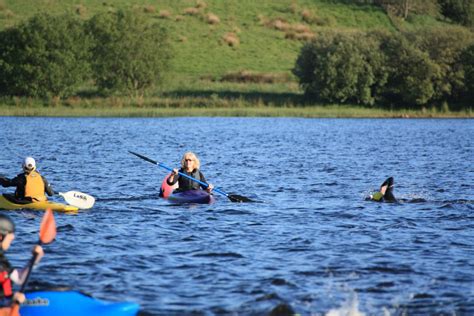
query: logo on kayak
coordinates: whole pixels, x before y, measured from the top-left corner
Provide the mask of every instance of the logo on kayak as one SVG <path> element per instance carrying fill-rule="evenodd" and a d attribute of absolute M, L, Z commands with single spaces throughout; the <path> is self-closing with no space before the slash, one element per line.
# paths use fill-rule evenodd
<path fill-rule="evenodd" d="M 74 193 L 74 197 L 77 198 L 81 199 L 85 201 L 87 201 L 87 197 L 84 195 L 76 193 Z"/>
<path fill-rule="evenodd" d="M 24 306 L 49 306 L 49 299 L 45 298 L 37 297 L 33 299 L 26 299 L 24 303 L 21 304 Z"/>

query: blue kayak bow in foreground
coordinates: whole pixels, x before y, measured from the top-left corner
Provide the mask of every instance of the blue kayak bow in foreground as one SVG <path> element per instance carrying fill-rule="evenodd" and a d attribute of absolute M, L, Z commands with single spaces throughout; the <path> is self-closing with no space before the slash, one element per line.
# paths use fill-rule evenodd
<path fill-rule="evenodd" d="M 217 188 L 214 188 L 213 191 L 223 195 L 227 197 L 230 201 L 235 202 L 252 202 L 252 200 L 244 196 L 233 194 L 229 194 Z M 128 151 L 132 154 L 142 159 L 165 169 L 169 171 L 173 172 L 173 169 L 167 166 L 162 163 L 158 162 L 140 154 L 130 151 Z M 181 172 L 178 172 L 180 176 L 182 176 L 198 183 L 202 185 L 207 188 L 208 184 L 201 181 L 185 174 Z"/>
<path fill-rule="evenodd" d="M 139 311 L 139 305 L 135 303 L 123 302 L 108 302 L 96 299 L 88 295 L 81 292 L 70 290 L 56 291 L 45 290 L 41 291 L 26 292 L 26 300 L 21 306 L 20 310 L 21 316 L 81 316 L 85 315 L 90 316 L 135 316 Z"/>

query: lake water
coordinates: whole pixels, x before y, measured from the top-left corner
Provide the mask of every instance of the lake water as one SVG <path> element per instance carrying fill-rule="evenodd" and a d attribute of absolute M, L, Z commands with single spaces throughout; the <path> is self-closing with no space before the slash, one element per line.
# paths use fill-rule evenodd
<path fill-rule="evenodd" d="M 93 209 L 73 214 L 55 213 L 58 230 L 57 241 L 45 247 L 46 256 L 32 275 L 31 281 L 56 285 L 69 285 L 105 300 L 137 302 L 148 315 L 266 315 L 276 307 L 285 304 L 301 315 L 474 315 L 474 124 L 473 120 L 242 118 L 104 119 L 100 118 L 9 118 L 0 118 L 0 173 L 9 176 L 19 173 L 23 156 L 31 155 L 36 158 L 39 169 L 58 191 L 78 190 L 95 196 L 97 200 Z M 136 151 L 172 167 L 177 167 L 183 152 L 190 150 L 196 152 L 201 160 L 201 169 L 209 181 L 224 191 L 250 197 L 259 203 L 232 203 L 225 197 L 217 194 L 213 205 L 173 206 L 158 198 L 157 191 L 167 171 L 129 154 L 128 150 Z M 17 265 L 24 265 L 35 242 L 42 212 L 10 211 L 17 225 L 17 237 L 9 253 L 10 261 Z M 395 178 L 394 194 L 402 203 L 378 203 L 365 201 L 364 197 L 377 188 L 389 175 Z M 1 192 L 11 192 L 12 188 L 0 188 Z"/>

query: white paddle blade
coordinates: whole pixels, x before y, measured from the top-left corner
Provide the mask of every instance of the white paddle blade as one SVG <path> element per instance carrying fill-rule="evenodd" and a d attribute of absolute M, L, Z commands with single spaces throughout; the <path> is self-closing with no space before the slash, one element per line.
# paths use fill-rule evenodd
<path fill-rule="evenodd" d="M 65 200 L 69 205 L 75 206 L 81 209 L 88 209 L 92 208 L 95 202 L 95 198 L 87 194 L 81 192 L 75 191 L 69 191 L 64 193 L 60 192 L 59 193 Z"/>

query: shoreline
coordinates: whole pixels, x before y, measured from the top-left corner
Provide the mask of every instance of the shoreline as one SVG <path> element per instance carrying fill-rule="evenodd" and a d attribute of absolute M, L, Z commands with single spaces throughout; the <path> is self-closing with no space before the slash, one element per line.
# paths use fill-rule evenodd
<path fill-rule="evenodd" d="M 474 112 L 470 111 L 453 112 L 455 111 L 444 112 L 433 110 L 386 110 L 375 108 L 367 108 L 352 106 L 339 106 L 335 105 L 321 106 L 287 106 L 281 107 L 277 106 L 209 107 L 181 107 L 177 108 L 163 107 L 93 107 L 47 106 L 12 106 L 0 105 L 0 116 L 8 117 L 112 117 L 132 118 L 137 117 L 150 118 L 163 117 L 290 117 L 313 118 L 427 118 L 474 118 Z"/>

